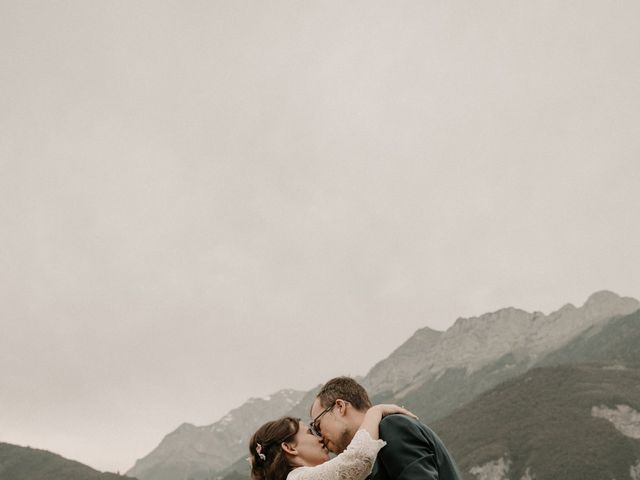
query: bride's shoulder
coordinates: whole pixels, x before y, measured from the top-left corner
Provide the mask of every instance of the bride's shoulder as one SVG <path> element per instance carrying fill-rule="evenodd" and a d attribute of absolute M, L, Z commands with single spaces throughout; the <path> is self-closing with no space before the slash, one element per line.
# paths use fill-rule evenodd
<path fill-rule="evenodd" d="M 296 480 L 301 478 L 304 477 L 304 473 L 305 469 L 309 469 L 311 467 L 307 467 L 301 466 L 303 467 L 298 467 L 293 469 L 288 473 L 287 478 L 286 480 Z"/>

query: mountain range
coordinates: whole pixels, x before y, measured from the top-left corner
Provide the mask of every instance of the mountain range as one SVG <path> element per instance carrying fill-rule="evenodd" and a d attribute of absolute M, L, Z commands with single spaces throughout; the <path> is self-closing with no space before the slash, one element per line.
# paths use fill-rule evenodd
<path fill-rule="evenodd" d="M 640 479 L 640 347 L 640 309 L 631 314 L 612 318 L 605 323 L 589 328 L 565 345 L 545 357 L 531 369 L 484 392 L 443 418 L 429 424 L 442 438 L 456 460 L 465 480 L 554 480 L 559 477 L 571 480 Z M 246 462 L 235 462 L 232 471 L 226 471 L 225 480 L 240 480 L 249 477 Z M 430 414 L 431 404 L 429 398 L 417 399 L 411 409 L 423 419 Z"/>
<path fill-rule="evenodd" d="M 443 333 L 426 327 L 419 330 L 388 357 L 375 365 L 361 381 L 371 393 L 374 402 L 391 401 L 405 405 L 427 422 L 456 418 L 452 414 L 505 382 L 535 371 L 537 376 L 552 375 L 550 366 L 574 363 L 600 363 L 625 366 L 635 361 L 635 350 L 629 340 L 640 336 L 640 321 L 631 314 L 640 308 L 640 301 L 606 291 L 592 294 L 580 308 L 569 304 L 547 315 L 540 312 L 530 312 L 510 307 L 476 317 L 459 319 Z M 264 400 L 252 399 L 213 425 L 202 427 L 185 424 L 165 437 L 156 448 L 126 473 L 142 480 L 170 480 L 186 478 L 206 480 L 227 475 L 230 480 L 239 471 L 246 474 L 246 464 L 243 460 L 249 435 L 264 421 L 286 414 L 307 418 L 309 406 L 315 393 L 315 389 L 309 392 L 281 391 Z M 525 478 L 526 466 L 540 477 L 544 471 L 538 463 L 526 464 L 519 461 L 515 450 L 507 450 L 493 457 L 469 457 L 461 443 L 452 439 L 453 451 L 465 467 L 474 463 L 477 480 L 488 480 L 495 477 L 484 475 L 483 465 L 503 462 L 503 469 Z M 596 370 L 603 375 L 616 370 Z M 445 427 L 455 430 L 448 422 Z"/>

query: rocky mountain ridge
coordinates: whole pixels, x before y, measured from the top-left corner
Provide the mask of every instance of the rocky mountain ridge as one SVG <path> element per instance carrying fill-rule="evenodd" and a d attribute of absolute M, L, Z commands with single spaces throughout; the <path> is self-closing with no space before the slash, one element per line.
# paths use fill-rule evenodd
<path fill-rule="evenodd" d="M 580 308 L 568 304 L 548 315 L 538 312 L 531 313 L 511 307 L 471 318 L 460 318 L 445 332 L 432 331 L 427 334 L 420 330 L 384 360 L 375 365 L 365 378 L 364 383 L 372 395 L 389 392 L 396 398 L 401 398 L 427 382 L 436 378 L 449 369 L 463 369 L 469 374 L 477 371 L 509 353 L 528 358 L 531 365 L 547 353 L 557 349 L 588 328 L 613 317 L 628 314 L 640 308 L 640 302 L 634 298 L 622 297 L 610 291 L 599 291 L 590 296 Z"/>

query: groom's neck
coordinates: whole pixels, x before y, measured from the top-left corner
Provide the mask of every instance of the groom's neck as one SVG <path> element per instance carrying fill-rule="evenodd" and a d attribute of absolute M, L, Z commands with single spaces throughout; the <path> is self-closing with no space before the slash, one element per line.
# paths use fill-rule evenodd
<path fill-rule="evenodd" d="M 352 434 L 355 435 L 355 434 L 360 427 L 363 422 L 368 409 L 362 411 L 353 409 L 350 413 L 351 413 L 352 417 L 352 422 L 350 422 L 354 425 L 355 429 L 354 427 Z"/>

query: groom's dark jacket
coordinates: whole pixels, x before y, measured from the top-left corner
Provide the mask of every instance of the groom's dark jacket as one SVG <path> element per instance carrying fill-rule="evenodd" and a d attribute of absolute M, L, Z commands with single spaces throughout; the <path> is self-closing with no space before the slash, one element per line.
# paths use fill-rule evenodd
<path fill-rule="evenodd" d="M 388 415 L 381 420 L 379 427 L 379 437 L 387 443 L 379 452 L 369 479 L 375 480 L 462 480 L 454 461 L 442 442 L 432 430 L 413 418 L 403 415 Z"/>

